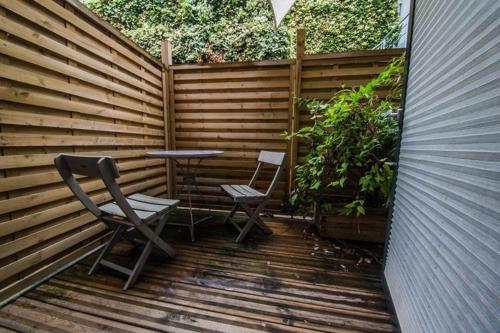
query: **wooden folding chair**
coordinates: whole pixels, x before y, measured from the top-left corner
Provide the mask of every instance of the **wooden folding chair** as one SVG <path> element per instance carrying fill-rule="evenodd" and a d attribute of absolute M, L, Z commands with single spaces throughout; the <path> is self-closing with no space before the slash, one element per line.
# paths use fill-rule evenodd
<path fill-rule="evenodd" d="M 131 287 L 135 282 L 140 273 L 154 246 L 158 248 L 169 257 L 175 256 L 175 250 L 159 237 L 166 223 L 168 214 L 172 210 L 178 205 L 179 201 L 158 198 L 140 194 L 134 194 L 125 198 L 115 180 L 120 175 L 112 158 L 99 156 L 77 156 L 61 154 L 55 158 L 55 164 L 64 181 L 75 195 L 90 212 L 114 231 L 110 239 L 104 247 L 90 270 L 89 275 L 93 273 L 102 265 L 128 275 L 128 279 L 123 288 L 125 290 Z M 132 269 L 117 264 L 105 259 L 119 239 L 125 239 L 137 243 L 146 245 Z M 114 201 L 100 206 L 95 205 L 76 180 L 74 174 L 95 178 L 101 178 Z M 155 223 L 156 227 L 152 228 Z"/>
<path fill-rule="evenodd" d="M 261 151 L 259 155 L 257 168 L 253 176 L 248 185 L 221 185 L 222 189 L 232 198 L 235 204 L 224 222 L 231 222 L 237 229 L 240 233 L 236 239 L 238 243 L 243 241 L 247 234 L 254 224 L 258 226 L 265 234 L 272 234 L 271 230 L 263 221 L 259 216 L 270 198 L 273 191 L 277 184 L 284 167 L 285 157 L 286 153 L 265 151 Z M 253 188 L 254 185 L 261 172 L 263 164 L 270 164 L 278 166 L 270 185 L 265 193 L 260 192 Z M 242 228 L 235 222 L 232 219 L 238 208 L 242 208 L 245 213 L 249 216 L 249 219 L 243 228 Z M 254 211 L 249 204 L 258 205 Z"/>

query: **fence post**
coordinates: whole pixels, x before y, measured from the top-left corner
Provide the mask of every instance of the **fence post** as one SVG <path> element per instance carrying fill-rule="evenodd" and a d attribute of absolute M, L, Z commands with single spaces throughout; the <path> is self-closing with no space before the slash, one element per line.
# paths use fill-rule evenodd
<path fill-rule="evenodd" d="M 296 36 L 296 54 L 295 69 L 293 77 L 294 84 L 293 87 L 291 123 L 291 132 L 295 132 L 299 129 L 300 111 L 296 102 L 296 98 L 300 98 L 301 90 L 301 83 L 302 63 L 305 52 L 305 45 L 306 33 L 305 29 L 297 29 Z M 298 157 L 298 139 L 292 136 L 290 144 L 290 168 L 288 185 L 289 183 L 289 194 L 293 191 L 294 187 L 295 169 Z"/>
<path fill-rule="evenodd" d="M 164 127 L 165 149 L 168 150 L 173 149 L 172 134 L 172 126 L 171 122 L 172 114 L 174 111 L 171 107 L 171 98 L 173 98 L 170 93 L 170 84 L 171 80 L 170 75 L 171 72 L 169 67 L 172 63 L 172 56 L 170 43 L 167 39 L 163 39 L 161 46 L 161 60 L 163 65 L 162 72 L 162 83 L 163 101 L 164 123 Z M 174 170 L 171 159 L 166 159 L 167 176 L 167 194 L 169 198 L 173 198 L 174 194 L 175 182 Z"/>

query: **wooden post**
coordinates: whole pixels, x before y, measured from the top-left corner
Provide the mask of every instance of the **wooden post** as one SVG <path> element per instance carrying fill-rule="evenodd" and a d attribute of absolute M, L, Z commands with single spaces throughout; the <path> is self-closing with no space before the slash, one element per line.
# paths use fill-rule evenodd
<path fill-rule="evenodd" d="M 293 115 L 294 101 L 295 97 L 294 93 L 295 89 L 295 62 L 289 64 L 289 96 L 287 114 L 288 120 L 287 129 L 288 133 L 292 133 L 293 129 L 293 121 L 294 123 Z M 292 159 L 293 147 L 292 140 L 287 140 L 287 160 L 285 172 L 286 181 L 284 194 L 283 201 L 284 205 L 283 208 L 288 207 L 289 197 L 290 199 L 292 185 L 290 184 L 291 180 L 292 166 Z"/>
<path fill-rule="evenodd" d="M 170 84 L 171 80 L 169 76 L 171 72 L 169 67 L 172 63 L 172 56 L 170 43 L 167 39 L 163 39 L 161 47 L 161 58 L 163 66 L 162 71 L 162 82 L 163 100 L 164 122 L 164 129 L 165 149 L 169 150 L 173 149 L 172 134 L 172 127 L 171 122 L 173 110 L 170 103 L 172 96 L 170 96 Z M 170 159 L 166 159 L 167 176 L 167 194 L 169 198 L 173 198 L 175 186 L 175 177 L 173 163 Z"/>
<path fill-rule="evenodd" d="M 291 121 L 291 132 L 295 132 L 299 129 L 300 111 L 295 100 L 301 96 L 301 83 L 302 63 L 305 53 L 305 45 L 306 33 L 305 29 L 297 29 L 296 36 L 296 55 L 294 79 L 293 98 Z M 292 137 L 290 145 L 290 157 L 289 190 L 290 194 L 294 189 L 295 167 L 297 163 L 298 155 L 298 141 L 296 137 Z"/>

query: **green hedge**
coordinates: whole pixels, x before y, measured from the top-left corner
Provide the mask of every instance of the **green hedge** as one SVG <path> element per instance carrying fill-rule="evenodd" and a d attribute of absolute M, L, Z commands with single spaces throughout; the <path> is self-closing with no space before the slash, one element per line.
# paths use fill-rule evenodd
<path fill-rule="evenodd" d="M 88 7 L 156 56 L 160 56 L 160 42 L 165 37 L 169 38 L 173 45 L 174 62 L 179 63 L 283 59 L 294 57 L 295 30 L 300 27 L 307 29 L 307 53 L 319 53 L 371 48 L 378 44 L 384 36 L 398 21 L 397 0 L 298 0 L 278 30 L 273 29 L 271 7 L 267 0 L 183 0 L 179 1 L 167 0 L 83 0 Z"/>

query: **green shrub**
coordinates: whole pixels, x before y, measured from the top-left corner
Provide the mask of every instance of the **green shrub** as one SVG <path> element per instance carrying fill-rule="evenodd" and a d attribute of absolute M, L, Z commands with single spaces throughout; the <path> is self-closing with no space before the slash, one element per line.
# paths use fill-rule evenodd
<path fill-rule="evenodd" d="M 154 56 L 159 57 L 161 40 L 166 37 L 172 42 L 174 62 L 179 63 L 283 59 L 294 57 L 295 37 L 296 28 L 304 27 L 307 31 L 307 45 L 308 53 L 320 53 L 372 48 L 378 44 L 384 36 L 398 21 L 397 0 L 298 0 L 280 28 L 275 30 L 273 26 L 272 11 L 268 0 L 96 0 L 82 0 L 86 5 L 140 45 L 150 51 Z"/>
<path fill-rule="evenodd" d="M 296 186 L 291 198 L 291 205 L 303 213 L 310 213 L 314 204 L 320 203 L 322 211 L 334 210 L 345 215 L 353 214 L 360 215 L 365 214 L 365 207 L 384 204 L 387 199 L 393 175 L 392 167 L 398 132 L 398 120 L 386 114 L 397 107 L 396 103 L 400 100 L 401 87 L 400 82 L 403 57 L 394 61 L 376 78 L 367 84 L 356 89 L 341 90 L 327 103 L 314 100 L 302 101 L 309 111 L 314 122 L 312 126 L 305 127 L 287 136 L 288 140 L 293 136 L 304 139 L 311 147 L 303 162 L 296 166 Z M 348 189 L 352 200 L 339 207 L 333 205 L 327 198 L 328 192 L 343 193 Z M 384 92 L 384 97 L 379 96 L 380 91 Z"/>

